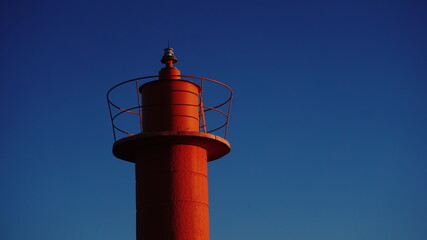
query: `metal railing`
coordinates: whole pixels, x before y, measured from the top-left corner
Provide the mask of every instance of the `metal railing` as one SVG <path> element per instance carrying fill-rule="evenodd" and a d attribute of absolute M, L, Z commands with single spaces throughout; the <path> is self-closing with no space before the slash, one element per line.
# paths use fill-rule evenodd
<path fill-rule="evenodd" d="M 107 93 L 107 99 L 110 117 L 113 131 L 114 141 L 130 136 L 144 132 L 143 127 L 144 116 L 142 114 L 142 97 L 139 91 L 140 86 L 148 82 L 158 79 L 158 76 L 147 76 L 133 79 L 120 83 L 112 87 Z M 227 137 L 233 93 L 231 88 L 225 84 L 215 80 L 201 77 L 182 75 L 173 75 L 180 76 L 182 80 L 193 82 L 200 87 L 198 106 L 199 110 L 199 126 L 201 132 L 211 133 L 222 137 L 226 139 Z M 214 99 L 219 99 L 218 103 L 210 103 Z"/>

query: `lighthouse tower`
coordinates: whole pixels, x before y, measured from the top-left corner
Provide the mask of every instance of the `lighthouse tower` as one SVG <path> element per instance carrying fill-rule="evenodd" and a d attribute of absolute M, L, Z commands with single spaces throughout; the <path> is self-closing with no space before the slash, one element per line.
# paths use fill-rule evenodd
<path fill-rule="evenodd" d="M 230 144 L 226 139 L 232 96 L 231 89 L 224 84 L 211 79 L 182 75 L 174 65 L 178 60 L 174 55 L 173 48 L 166 48 L 161 61 L 165 66 L 159 71 L 159 75 L 133 79 L 114 86 L 107 94 L 115 141 L 113 147 L 113 153 L 117 158 L 135 163 L 136 190 L 136 224 L 137 240 L 205 240 L 209 239 L 208 173 L 207 168 L 208 161 L 216 160 L 230 152 Z M 131 84 L 136 88 L 137 107 L 122 107 L 115 103 L 112 97 L 113 93 L 122 87 Z M 213 106 L 204 106 L 204 94 L 207 83 L 216 84 L 229 92 L 226 98 Z M 136 117 L 135 126 L 139 128 L 138 132 L 132 133 L 123 129 L 117 122 L 126 115 Z M 215 112 L 222 116 L 224 123 L 209 129 L 209 120 L 206 116 L 209 112 Z M 124 138 L 119 138 L 117 134 L 123 134 Z M 217 131 L 222 131 L 221 135 L 217 135 Z"/>

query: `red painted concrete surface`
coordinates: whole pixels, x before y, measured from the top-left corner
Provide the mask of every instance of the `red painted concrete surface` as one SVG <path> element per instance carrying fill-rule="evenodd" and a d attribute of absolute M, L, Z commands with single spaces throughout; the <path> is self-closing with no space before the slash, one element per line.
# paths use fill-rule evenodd
<path fill-rule="evenodd" d="M 207 170 L 207 157 L 206 150 L 198 146 L 177 144 L 163 144 L 161 145 L 146 146 L 136 157 L 136 185 L 137 219 L 137 239 L 209 239 L 208 193 Z M 180 74 L 178 69 L 172 66 L 172 61 L 168 60 L 166 67 L 159 72 L 160 79 L 143 85 L 140 89 L 142 96 L 142 113 L 144 117 L 143 126 L 144 132 L 177 131 L 199 131 L 199 87 L 192 82 L 181 80 L 176 76 L 171 75 Z"/>
<path fill-rule="evenodd" d="M 163 80 L 153 81 L 143 85 L 140 89 L 142 96 L 142 106 L 143 126 L 144 132 L 173 131 L 199 131 L 199 107 L 198 103 L 199 97 L 199 92 L 200 88 L 195 84 L 191 82 L 182 80 L 173 80 Z"/>
<path fill-rule="evenodd" d="M 136 191 L 137 213 L 137 239 L 159 239 L 202 240 L 209 239 L 208 185 L 207 170 L 206 150 L 198 146 L 186 145 L 161 145 L 149 147 L 139 158 L 144 160 L 136 162 Z"/>

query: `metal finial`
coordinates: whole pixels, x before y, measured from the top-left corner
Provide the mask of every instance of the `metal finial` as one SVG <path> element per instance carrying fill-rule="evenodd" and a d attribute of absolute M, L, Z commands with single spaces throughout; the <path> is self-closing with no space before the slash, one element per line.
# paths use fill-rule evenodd
<path fill-rule="evenodd" d="M 169 47 L 164 49 L 164 54 L 161 60 L 161 62 L 166 64 L 168 60 L 172 60 L 173 63 L 176 63 L 178 61 L 176 57 L 174 55 L 174 49 Z"/>
<path fill-rule="evenodd" d="M 164 49 L 164 53 L 163 57 L 174 57 L 174 49 L 172 48 L 168 48 L 170 47 Z"/>

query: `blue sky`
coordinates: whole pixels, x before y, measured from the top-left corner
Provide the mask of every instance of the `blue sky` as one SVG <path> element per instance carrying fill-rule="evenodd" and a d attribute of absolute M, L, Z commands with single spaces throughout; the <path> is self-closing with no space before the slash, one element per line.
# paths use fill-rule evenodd
<path fill-rule="evenodd" d="M 235 92 L 229 136 L 233 149 L 229 156 L 209 164 L 211 239 L 358 240 L 362 239 L 389 240 L 427 240 L 427 44 L 427 4 L 423 1 L 111 1 L 5 1 L 0 2 L 0 67 L 2 115 L 0 119 L 2 130 L 0 154 L 0 238 L 10 240 L 49 239 L 135 239 L 134 169 L 132 164 L 115 159 L 111 153 L 113 140 L 105 95 L 108 89 L 121 81 L 156 74 L 162 65 L 159 61 L 169 39 L 179 60 L 177 65 L 183 74 L 212 78 L 227 83 Z"/>

